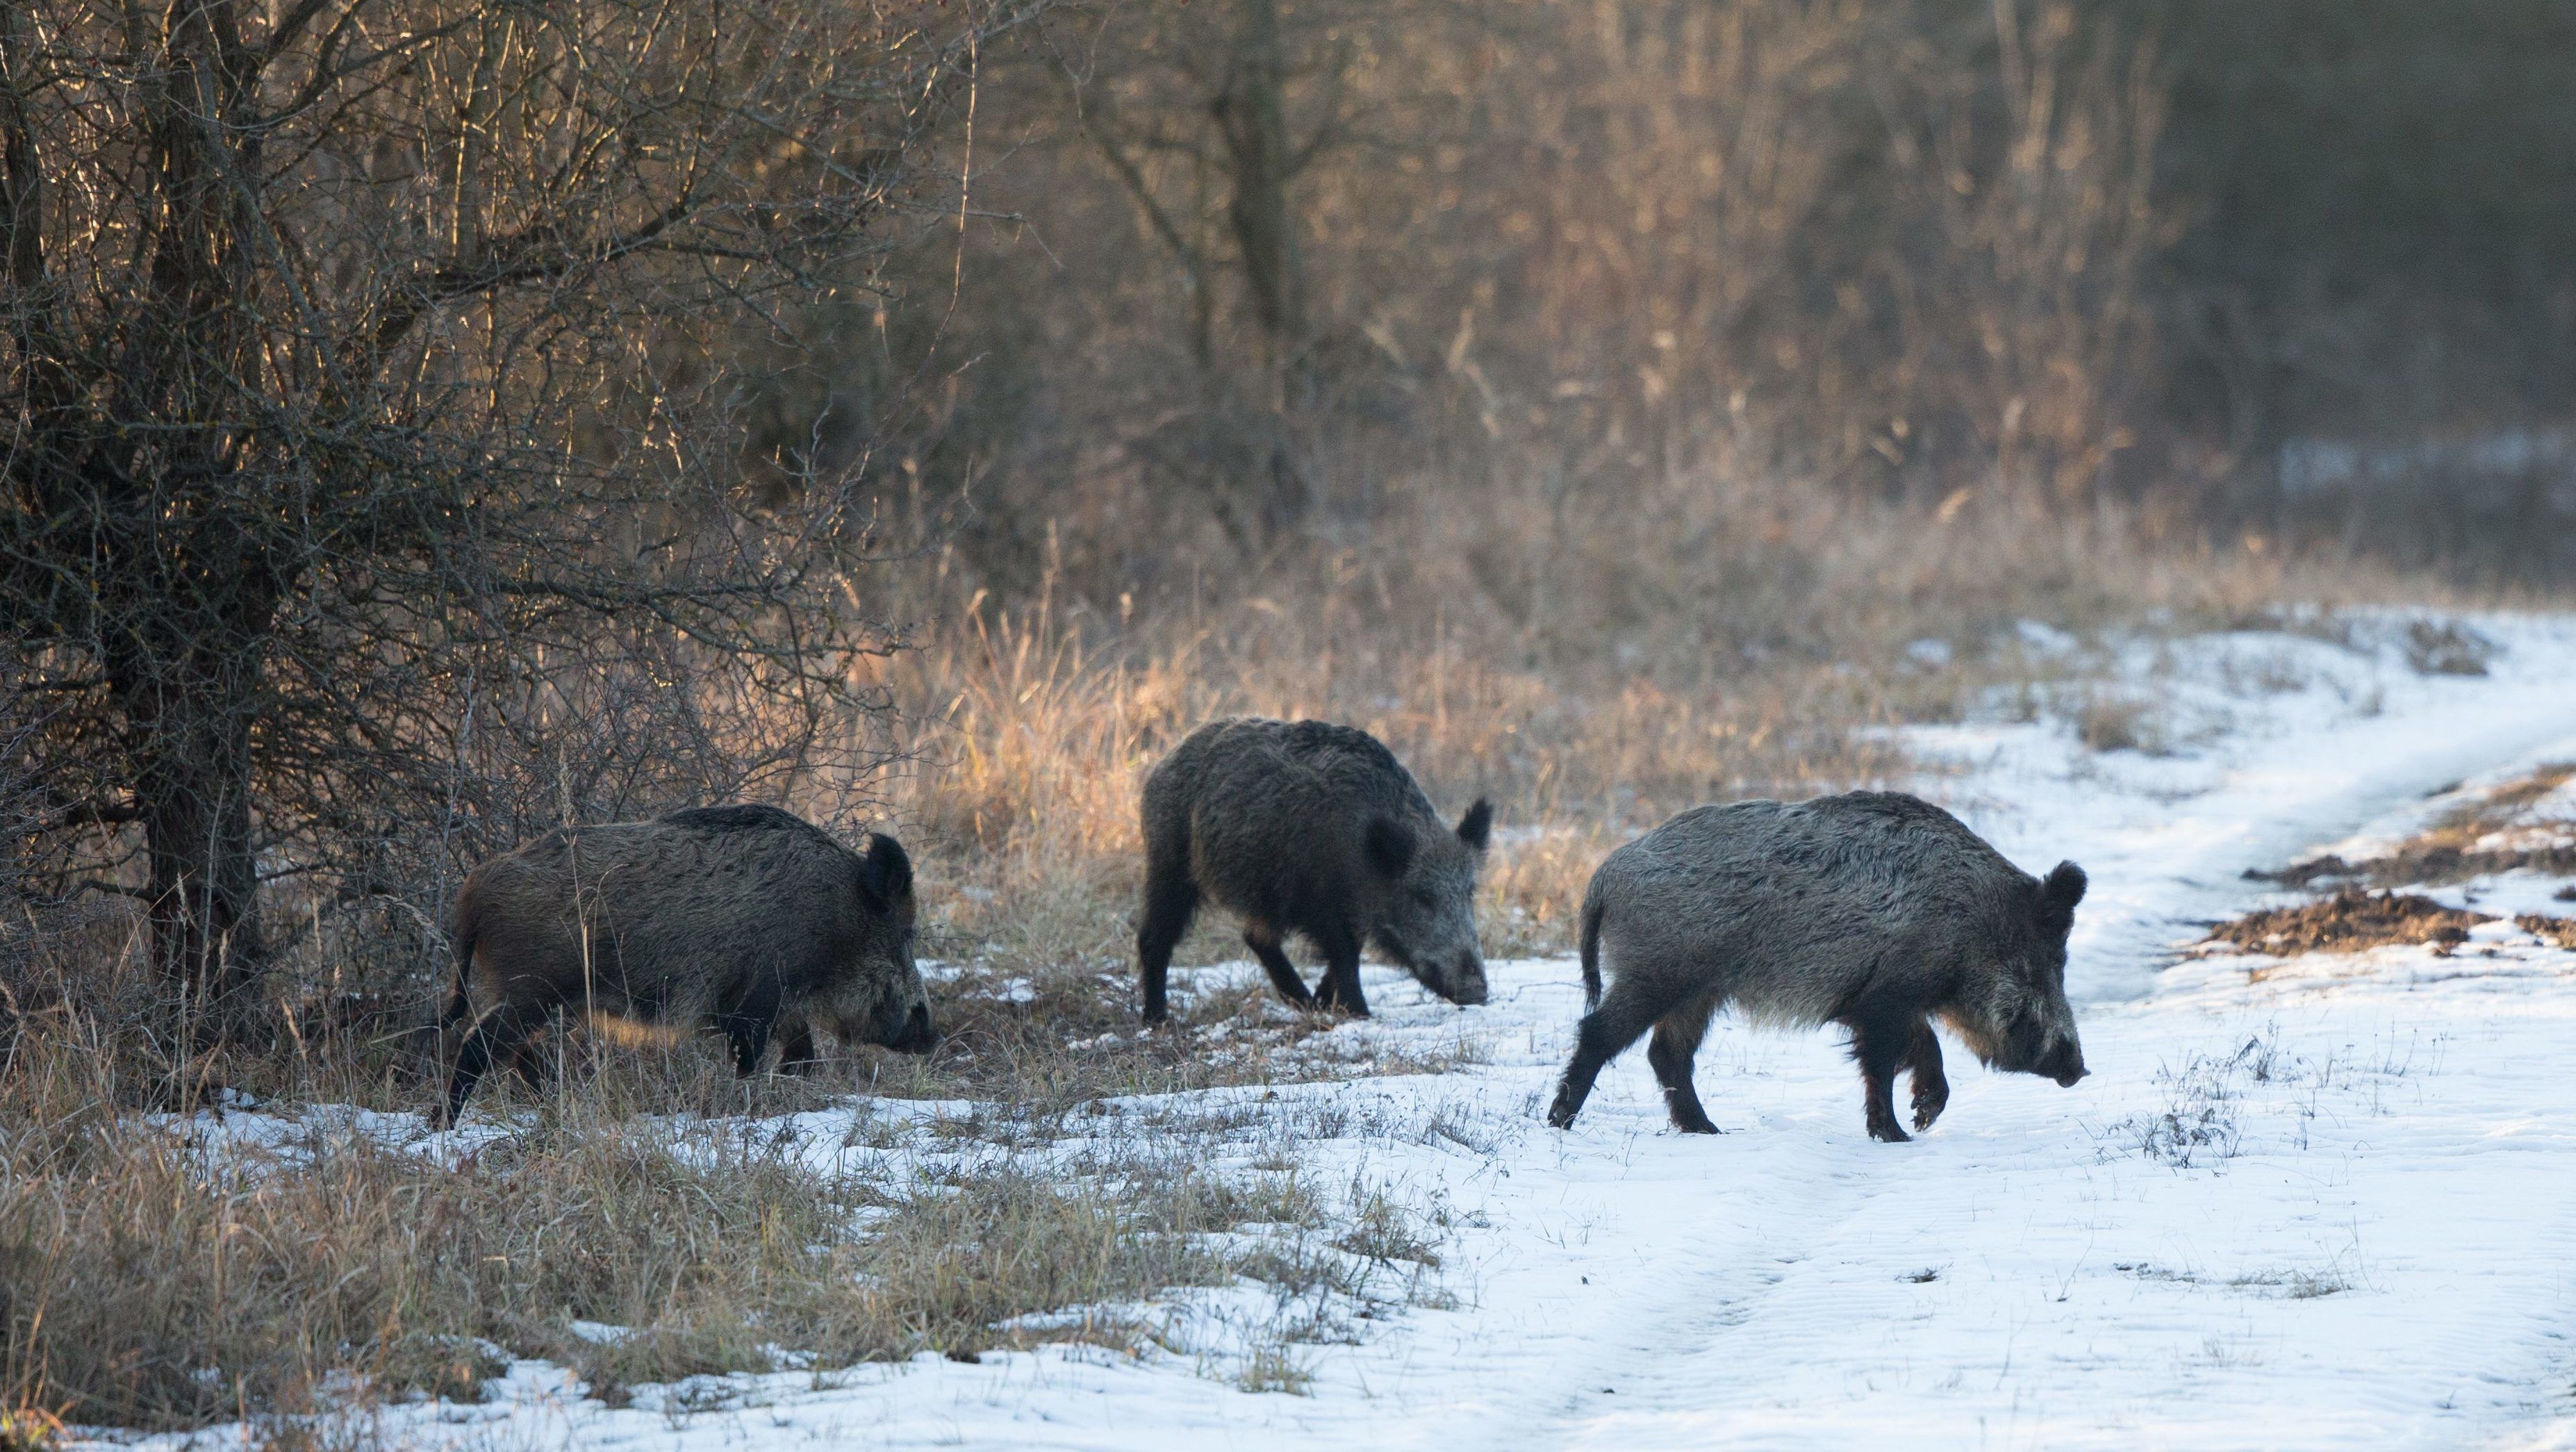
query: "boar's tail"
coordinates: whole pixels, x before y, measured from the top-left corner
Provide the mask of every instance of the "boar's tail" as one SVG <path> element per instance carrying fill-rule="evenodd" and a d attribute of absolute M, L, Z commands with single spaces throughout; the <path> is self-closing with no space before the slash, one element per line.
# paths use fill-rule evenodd
<path fill-rule="evenodd" d="M 1599 965 L 1599 939 L 1605 904 L 1600 893 L 1588 892 L 1581 911 L 1579 931 L 1579 953 L 1587 1012 L 1598 1008 L 1603 993 Z"/>

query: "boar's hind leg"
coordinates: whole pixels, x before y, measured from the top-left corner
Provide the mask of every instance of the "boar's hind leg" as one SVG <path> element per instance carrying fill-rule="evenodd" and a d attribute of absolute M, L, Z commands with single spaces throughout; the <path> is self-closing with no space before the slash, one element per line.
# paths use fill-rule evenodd
<path fill-rule="evenodd" d="M 1905 1066 L 1910 1076 L 1914 1128 L 1918 1131 L 1929 1129 L 1946 1107 L 1950 1090 L 1944 1073 L 1942 1051 L 1936 1035 L 1928 1022 L 1918 1020 L 1913 1029 L 1905 1057 Z"/>
<path fill-rule="evenodd" d="M 1712 996 L 1677 1009 L 1657 1021 L 1647 1048 L 1648 1060 L 1663 1091 L 1673 1125 L 1684 1133 L 1715 1134 L 1721 1132 L 1707 1116 L 1694 1088 L 1693 1061 L 1717 1002 Z"/>
<path fill-rule="evenodd" d="M 499 1006 L 478 1021 L 461 1046 L 448 1090 L 443 1114 L 436 1119 L 436 1127 L 452 1127 L 463 1106 L 481 1078 L 489 1071 L 496 1055 L 508 1055 L 515 1064 L 526 1036 L 549 1016 L 550 1007 L 536 1003 L 521 1003 Z"/>
<path fill-rule="evenodd" d="M 1185 857 L 1150 852 L 1142 915 L 1138 938 L 1144 1022 L 1161 1024 L 1167 1017 L 1167 973 L 1173 950 L 1189 926 L 1199 901 L 1199 891 L 1189 873 Z"/>
<path fill-rule="evenodd" d="M 1891 1102 L 1894 1072 L 1907 1060 L 1915 1026 L 1921 1022 L 1917 1014 L 1867 1005 L 1841 1020 L 1852 1033 L 1851 1051 L 1861 1068 L 1864 1080 L 1866 1125 L 1872 1137 L 1885 1142 L 1903 1142 L 1910 1139 L 1896 1119 Z"/>
<path fill-rule="evenodd" d="M 715 1016 L 713 1025 L 726 1035 L 733 1051 L 738 1077 L 750 1077 L 758 1071 L 779 1015 L 782 995 L 780 982 L 773 976 L 763 975 L 732 1008 Z"/>
<path fill-rule="evenodd" d="M 1327 961 L 1326 973 L 1315 999 L 1316 1006 L 1362 1018 L 1370 1016 L 1362 992 L 1359 974 L 1360 939 L 1357 933 L 1346 929 L 1316 935 Z"/>
<path fill-rule="evenodd" d="M 1316 1006 L 1315 999 L 1283 950 L 1280 934 L 1268 924 L 1256 922 L 1245 927 L 1244 940 L 1264 968 L 1283 999 L 1300 1010 L 1311 1010 Z"/>
<path fill-rule="evenodd" d="M 1617 980 L 1596 1009 L 1580 1020 L 1576 1051 L 1562 1077 L 1547 1119 L 1552 1127 L 1569 1127 L 1587 1099 L 1602 1068 L 1677 1006 L 1671 995 L 1641 988 L 1642 977 Z"/>

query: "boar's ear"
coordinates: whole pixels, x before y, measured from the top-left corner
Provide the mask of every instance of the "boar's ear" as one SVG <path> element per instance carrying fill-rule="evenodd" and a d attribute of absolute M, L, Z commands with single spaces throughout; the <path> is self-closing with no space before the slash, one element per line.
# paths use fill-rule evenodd
<path fill-rule="evenodd" d="M 1457 827 L 1457 835 L 1465 844 L 1478 853 L 1486 852 L 1489 844 L 1493 810 L 1489 800 L 1480 797 L 1471 805 Z"/>
<path fill-rule="evenodd" d="M 910 895 L 913 881 L 912 867 L 905 849 L 892 837 L 880 833 L 871 835 L 868 852 L 861 862 L 858 878 L 860 893 L 879 911 L 891 911 L 897 903 Z"/>
<path fill-rule="evenodd" d="M 1382 875 L 1391 879 L 1402 877 L 1413 859 L 1416 844 L 1409 830 L 1391 818 L 1380 816 L 1371 819 L 1367 826 L 1363 845 L 1369 864 Z"/>
<path fill-rule="evenodd" d="M 2074 910 L 2086 893 L 2087 877 L 2083 870 L 2071 861 L 2061 861 L 2042 881 L 2040 895 L 2040 914 L 2042 921 L 2052 927 L 2071 926 Z"/>

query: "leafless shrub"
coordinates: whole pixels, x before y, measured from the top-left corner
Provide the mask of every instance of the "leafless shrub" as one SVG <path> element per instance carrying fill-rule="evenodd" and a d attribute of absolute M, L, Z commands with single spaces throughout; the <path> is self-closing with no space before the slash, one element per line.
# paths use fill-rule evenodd
<path fill-rule="evenodd" d="M 1235 0 L 1204 6 L 1065 11 L 990 74 L 979 125 L 1012 147 L 984 176 L 982 199 L 1011 221 L 969 229 L 983 285 L 938 313 L 960 375 L 955 404 L 900 451 L 929 513 L 965 492 L 959 547 L 980 580 L 1017 604 L 1047 577 L 1106 610 L 1123 596 L 1151 612 L 1283 554 L 1358 552 L 1408 562 L 1433 557 L 1487 510 L 1494 482 L 1533 496 L 1463 558 L 1492 602 L 1526 621 L 1576 612 L 1521 584 L 1551 531 L 1579 530 L 1676 478 L 1758 483 L 1775 507 L 1894 498 L 1998 528 L 2122 499 L 2115 460 L 2139 449 L 2150 337 L 2139 282 L 2167 227 L 2147 184 L 2162 113 L 2151 57 L 2109 17 L 2066 4 L 1854 7 L 1632 0 L 1509 8 Z M 908 264 L 944 281 L 953 262 L 944 252 Z"/>
<path fill-rule="evenodd" d="M 2134 751 L 2149 755 L 2164 755 L 2170 751 L 2164 724 L 2153 705 L 2133 695 L 2101 691 L 2090 696 L 2077 707 L 2074 719 L 2077 738 L 2086 748 L 2097 751 Z"/>
<path fill-rule="evenodd" d="M 2192 1053 L 2179 1068 L 2161 1065 L 2155 1078 L 2168 1101 L 2161 1111 L 2127 1118 L 2103 1131 L 2104 1137 L 2125 1150 L 2176 1169 L 2215 1168 L 2236 1157 L 2242 1149 L 2241 1105 L 2253 1085 L 2282 1085 L 2314 1075 L 2309 1064 L 2281 1050 L 2276 1028 L 2268 1026 L 2225 1055 Z"/>
<path fill-rule="evenodd" d="M 428 919 L 457 864 L 543 818 L 704 793 L 766 793 L 875 748 L 859 724 L 883 702 L 851 687 L 850 664 L 894 639 L 855 588 L 882 544 L 860 472 L 788 457 L 746 482 L 739 355 L 813 346 L 812 308 L 866 282 L 911 197 L 907 150 L 970 72 L 980 42 L 1037 6 L 861 3 L 762 10 L 366 0 L 261 7 L 221 0 L 142 15 L 98 0 L 43 0 L 0 16 L 0 140 L 9 158 L 0 228 L 7 496 L 0 503 L 0 596 L 11 720 L 45 792 L 35 861 L 54 895 L 95 887 L 142 903 L 163 979 L 246 1033 L 262 1013 L 244 993 L 294 933 L 286 905 L 328 910 L 395 900 Z"/>

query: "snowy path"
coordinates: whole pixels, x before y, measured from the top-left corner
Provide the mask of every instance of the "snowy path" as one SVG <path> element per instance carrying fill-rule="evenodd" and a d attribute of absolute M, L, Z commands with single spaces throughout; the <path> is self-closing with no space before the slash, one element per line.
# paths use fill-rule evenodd
<path fill-rule="evenodd" d="M 2026 868 L 2072 856 L 2093 875 L 2074 946 L 2090 1077 L 2074 1089 L 1984 1072 L 1954 1047 L 1949 1112 L 1914 1144 L 1879 1146 L 1863 1134 L 1859 1086 L 1833 1035 L 1755 1031 L 1721 1020 L 1698 1059 L 1701 1091 L 1724 1137 L 1672 1135 L 1641 1052 L 1615 1062 L 1571 1133 L 1536 1122 L 1581 1006 L 1570 960 L 1493 964 L 1494 1002 L 1462 1015 L 1372 968 L 1377 1021 L 1336 1032 L 1476 1040 L 1485 1062 L 1455 1074 L 1280 1089 L 1375 1111 L 1357 1122 L 1464 1126 L 1460 1135 L 1380 1133 L 1310 1145 L 1313 1174 L 1368 1173 L 1458 1217 L 1444 1270 L 1462 1308 L 1407 1311 L 1354 1346 L 1311 1347 L 1309 1396 L 1243 1393 L 1176 1354 L 1139 1361 L 1079 1348 L 742 1381 L 728 1409 L 680 1416 L 579 1401 L 552 1368 L 527 1364 L 483 1406 L 402 1410 L 390 1432 L 426 1444 L 857 1447 L 1840 1447 L 1879 1437 L 1955 1447 L 2576 1446 L 2576 1090 L 2558 1056 L 2576 1043 L 2576 956 L 2495 924 L 2453 958 L 2395 947 L 2250 975 L 2241 959 L 2170 963 L 2173 943 L 2258 895 L 2240 872 L 2375 826 L 2402 831 L 2454 778 L 2576 756 L 2576 622 L 2496 622 L 2509 651 L 2486 679 L 2425 678 L 2321 644 L 2272 636 L 2197 641 L 2157 688 L 2176 716 L 2222 723 L 2173 759 L 2088 755 L 2045 724 L 1923 734 L 1969 767 L 1939 788 Z M 2302 685 L 2249 695 L 2217 686 L 2249 652 L 2293 661 Z M 2208 1137 L 2177 1165 L 2176 1128 Z"/>

